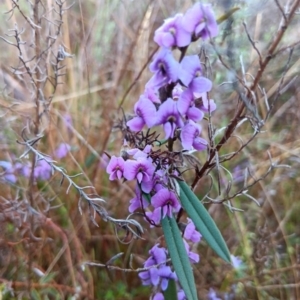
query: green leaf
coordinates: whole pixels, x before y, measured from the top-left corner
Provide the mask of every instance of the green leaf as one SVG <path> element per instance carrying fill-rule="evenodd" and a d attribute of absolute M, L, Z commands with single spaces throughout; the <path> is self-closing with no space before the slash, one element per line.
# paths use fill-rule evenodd
<path fill-rule="evenodd" d="M 164 299 L 167 300 L 172 300 L 177 299 L 177 291 L 176 284 L 175 280 L 169 280 L 167 289 L 163 292 L 164 295 Z"/>
<path fill-rule="evenodd" d="M 227 262 L 231 263 L 230 253 L 226 244 L 219 230 L 214 221 L 203 205 L 197 197 L 189 187 L 184 181 L 178 181 L 179 185 L 181 189 L 180 194 L 180 198 L 182 206 L 186 211 L 188 215 L 192 220 L 194 222 L 195 226 L 212 249 L 223 259 Z"/>
<path fill-rule="evenodd" d="M 166 242 L 175 271 L 181 285 L 185 293 L 186 297 L 190 300 L 197 299 L 197 295 L 194 278 L 193 272 L 191 266 L 183 241 L 182 237 L 176 222 L 174 218 L 166 217 L 162 219 L 162 226 L 165 237 Z"/>

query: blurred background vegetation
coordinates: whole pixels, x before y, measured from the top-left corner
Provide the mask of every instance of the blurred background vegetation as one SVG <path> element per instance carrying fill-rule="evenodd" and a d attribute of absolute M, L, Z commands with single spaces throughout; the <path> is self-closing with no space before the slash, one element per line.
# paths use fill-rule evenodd
<path fill-rule="evenodd" d="M 249 189 L 248 193 L 253 199 L 242 195 L 231 200 L 231 205 L 241 210 L 232 212 L 225 206 L 206 200 L 206 206 L 220 229 L 232 254 L 242 259 L 242 266 L 236 269 L 220 260 L 203 241 L 196 247 L 201 259 L 194 267 L 199 299 L 207 299 L 211 287 L 220 299 L 300 299 L 300 203 L 298 194 L 300 169 L 300 109 L 299 48 L 300 26 L 299 9 L 263 75 L 256 92 L 257 112 L 263 119 L 266 115 L 265 98 L 271 103 L 277 98 L 268 121 L 256 138 L 233 159 L 224 163 L 224 167 L 231 172 L 233 178 L 223 169 L 212 171 L 215 182 L 209 196 L 218 199 L 218 177 L 223 189 L 232 180 L 231 195 L 247 182 L 264 176 L 270 167 L 270 160 L 286 167 L 274 168 L 267 177 Z M 49 155 L 71 175 L 83 173 L 74 179 L 79 186 L 92 185 L 100 196 L 106 200 L 105 206 L 110 216 L 125 219 L 128 215 L 128 203 L 134 194 L 134 187 L 131 183 L 109 182 L 105 169 L 105 151 L 112 155 L 119 155 L 123 142 L 121 133 L 115 126 L 124 117 L 118 107 L 121 102 L 125 113 L 132 113 L 134 104 L 151 75 L 147 68 L 142 72 L 155 48 L 153 33 L 165 19 L 179 12 L 184 13 L 195 1 L 181 0 L 153 1 L 115 0 L 78 0 L 68 9 L 64 11 L 60 33 L 49 53 L 50 61 L 60 45 L 74 57 L 63 59 L 64 70 L 51 104 L 39 127 L 44 136 L 38 143 L 38 150 Z M 133 239 L 130 243 L 121 243 L 112 224 L 96 216 L 97 227 L 92 220 L 87 203 L 81 202 L 82 215 L 78 209 L 79 195 L 72 187 L 67 194 L 68 183 L 57 173 L 52 174 L 49 180 L 38 180 L 32 185 L 28 177 L 16 173 L 17 181 L 8 180 L 6 168 L 2 166 L 0 174 L 0 299 L 148 299 L 152 291 L 147 287 L 143 287 L 136 273 L 127 273 L 83 265 L 88 261 L 104 263 L 120 252 L 125 253 L 112 264 L 124 268 L 141 267 L 150 249 L 161 235 L 161 231 L 145 229 L 144 240 Z M 214 87 L 211 96 L 217 104 L 217 111 L 213 112 L 212 123 L 217 130 L 226 126 L 233 117 L 237 106 L 235 74 L 245 78 L 249 85 L 259 68 L 259 56 L 249 41 L 244 23 L 262 57 L 267 56 L 267 50 L 280 26 L 289 1 L 230 1 L 210 1 L 218 18 L 234 6 L 240 7 L 237 12 L 220 25 L 220 33 L 213 45 L 209 42 L 200 43 L 189 49 L 190 53 L 205 53 L 209 62 L 206 75 L 214 81 Z M 0 160 L 13 164 L 31 162 L 31 154 L 19 159 L 26 149 L 15 141 L 22 141 L 21 131 L 26 127 L 34 137 L 31 125 L 37 113 L 31 93 L 30 78 L 26 80 L 12 68 L 19 65 L 19 49 L 0 39 Z M 21 39 L 27 43 L 22 50 L 29 52 L 37 46 L 32 43 L 36 29 L 29 26 L 24 16 L 33 19 L 33 11 L 29 1 L 0 1 L 0 35 L 10 41 L 14 40 L 7 36 L 16 25 L 25 29 Z M 234 137 L 222 148 L 220 155 L 236 151 L 241 140 L 247 141 L 254 132 L 248 122 L 237 129 Z M 33 1 L 33 5 L 38 5 L 45 26 L 49 26 L 48 12 L 56 5 L 54 0 Z M 209 189 L 210 179 L 205 176 L 195 190 L 201 199 Z M 55 151 L 62 142 L 71 146 L 70 151 L 61 159 L 55 158 Z M 41 28 L 41 47 L 50 41 L 45 37 L 55 34 Z M 44 84 L 43 93 L 49 100 L 54 88 L 49 84 Z M 205 162 L 205 152 L 197 157 Z M 65 9 L 74 2 L 66 1 Z M 244 177 L 247 169 L 252 176 Z M 186 179 L 191 182 L 192 178 L 189 173 Z M 137 220 L 146 226 L 141 217 Z M 9 12 L 16 3 L 14 11 Z"/>

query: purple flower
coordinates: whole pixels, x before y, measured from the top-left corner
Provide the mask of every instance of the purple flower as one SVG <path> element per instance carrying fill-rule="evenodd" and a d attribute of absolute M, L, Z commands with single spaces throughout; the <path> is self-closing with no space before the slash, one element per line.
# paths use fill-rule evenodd
<path fill-rule="evenodd" d="M 0 168 L 1 166 L 4 170 L 5 171 L 4 176 L 5 180 L 11 183 L 15 183 L 17 182 L 17 178 L 16 177 L 13 173 L 14 173 L 15 169 L 12 163 L 10 162 L 4 161 L 0 161 Z"/>
<path fill-rule="evenodd" d="M 238 256 L 231 255 L 231 259 L 232 265 L 234 269 L 238 269 L 241 268 L 242 264 L 243 266 L 243 260 L 242 262 L 241 258 L 237 257 Z"/>
<path fill-rule="evenodd" d="M 173 273 L 171 269 L 169 266 L 160 266 L 158 270 L 158 275 L 160 276 L 161 282 L 161 288 L 164 292 L 167 289 L 169 280 L 171 279 L 176 280 L 177 278 L 177 277 L 174 271 Z"/>
<path fill-rule="evenodd" d="M 135 103 L 134 109 L 136 116 L 132 119 L 127 122 L 127 126 L 133 131 L 141 131 L 146 124 L 149 128 L 150 128 L 155 125 L 156 121 L 156 110 L 155 106 L 151 100 L 142 95 L 136 104 Z"/>
<path fill-rule="evenodd" d="M 139 187 L 137 186 L 135 190 L 135 192 L 136 196 L 130 200 L 130 205 L 128 209 L 130 213 L 131 213 L 138 209 L 139 208 L 144 208 L 148 207 L 149 203 L 142 195 Z M 142 200 L 142 204 L 141 202 Z"/>
<path fill-rule="evenodd" d="M 36 165 L 34 171 L 34 177 L 37 179 L 45 181 L 46 180 L 50 179 L 52 173 L 52 169 L 50 165 L 44 160 L 39 160 Z"/>
<path fill-rule="evenodd" d="M 154 208 L 155 208 L 153 212 L 148 212 L 146 213 L 149 218 L 156 224 L 159 224 L 160 220 L 166 216 L 172 217 L 173 216 L 173 212 L 178 212 L 180 208 L 181 207 L 179 202 L 175 193 L 166 189 L 160 189 L 151 199 L 151 203 Z"/>
<path fill-rule="evenodd" d="M 182 61 L 180 65 L 181 68 L 180 72 L 180 76 L 179 78 L 184 85 L 189 87 L 190 90 L 195 93 L 202 93 L 210 91 L 212 87 L 212 82 L 208 79 L 204 77 L 202 77 L 202 73 L 200 61 L 198 56 L 197 55 L 193 55 L 191 56 L 185 56 Z"/>
<path fill-rule="evenodd" d="M 187 150 L 192 150 L 193 148 L 200 151 L 206 149 L 208 144 L 206 140 L 200 137 L 199 136 L 201 132 L 201 126 L 197 124 L 192 121 L 190 121 L 182 128 L 181 135 L 181 140 L 183 148 Z"/>
<path fill-rule="evenodd" d="M 139 273 L 139 277 L 141 278 L 143 285 L 151 285 L 156 286 L 160 284 L 163 291 L 167 289 L 169 280 L 172 279 L 176 280 L 177 278 L 176 274 L 172 271 L 170 267 L 165 265 L 167 257 L 167 251 L 165 248 L 159 247 L 157 243 L 149 252 L 150 256 L 144 264 L 144 268 L 150 268 L 146 271 Z"/>
<path fill-rule="evenodd" d="M 121 157 L 112 156 L 110 161 L 108 165 L 107 164 L 106 172 L 111 175 L 110 176 L 109 179 L 111 180 L 120 179 L 123 177 L 124 169 L 124 159 Z"/>
<path fill-rule="evenodd" d="M 188 256 L 191 263 L 198 263 L 200 259 L 198 254 L 191 251 L 190 252 L 190 247 L 188 243 L 184 240 L 183 240 L 186 251 Z"/>
<path fill-rule="evenodd" d="M 178 291 L 177 296 L 178 300 L 186 300 L 187 299 L 185 294 L 183 290 L 182 289 Z"/>
<path fill-rule="evenodd" d="M 154 103 L 158 104 L 162 103 L 161 102 L 157 93 L 158 92 L 156 92 L 151 88 L 146 88 L 144 94 L 145 97 Z"/>
<path fill-rule="evenodd" d="M 152 300 L 164 300 L 165 299 L 162 293 L 159 292 L 157 293 L 153 296 Z"/>
<path fill-rule="evenodd" d="M 197 76 L 201 76 L 202 75 L 202 71 L 199 57 L 196 55 L 191 55 L 189 56 L 185 56 L 181 62 L 180 65 L 180 74 L 179 78 L 184 85 L 188 86 L 193 79 Z"/>
<path fill-rule="evenodd" d="M 216 293 L 213 288 L 210 288 L 208 295 L 208 299 L 211 300 L 222 300 L 221 298 L 217 297 Z"/>
<path fill-rule="evenodd" d="M 198 2 L 194 6 L 187 11 L 183 18 L 182 23 L 183 28 L 187 31 L 193 34 L 196 39 L 200 37 L 204 39 L 212 38 L 218 35 L 218 26 L 213 12 L 210 5 L 204 5 Z"/>
<path fill-rule="evenodd" d="M 149 251 L 150 257 L 145 261 L 144 266 L 145 268 L 149 268 L 149 270 L 142 272 L 138 274 L 142 281 L 143 285 L 152 285 L 156 286 L 159 284 L 160 278 L 158 270 L 160 270 L 156 267 L 151 267 L 160 264 L 162 265 L 160 267 L 164 266 L 163 262 L 166 262 L 167 256 L 166 254 L 167 252 L 166 248 L 158 247 L 158 244 L 154 245 Z"/>
<path fill-rule="evenodd" d="M 177 102 L 177 106 L 178 110 L 183 117 L 185 114 L 187 118 L 192 120 L 196 122 L 202 120 L 204 116 L 204 113 L 200 109 L 195 106 L 194 97 L 193 93 L 190 89 L 186 89 L 180 96 L 179 100 Z"/>
<path fill-rule="evenodd" d="M 146 85 L 146 89 L 150 88 L 157 89 L 170 82 L 176 82 L 178 79 L 178 75 L 180 67 L 179 63 L 175 60 L 170 49 L 162 48 L 160 52 L 156 55 L 153 61 L 149 67 L 151 72 L 155 73 L 151 79 L 150 79 Z"/>
<path fill-rule="evenodd" d="M 163 47 L 167 47 L 167 48 L 176 46 L 179 47 L 184 47 L 191 43 L 191 33 L 187 32 L 182 26 L 183 15 L 178 13 L 175 17 L 166 19 L 163 25 L 155 31 L 154 40 L 159 46 Z"/>
<path fill-rule="evenodd" d="M 136 179 L 140 184 L 143 180 L 143 182 L 147 182 L 151 180 L 153 176 L 155 168 L 151 162 L 147 159 L 143 157 L 139 157 L 138 160 L 128 160 L 125 162 L 124 169 L 124 176 L 127 180 L 131 180 Z"/>
<path fill-rule="evenodd" d="M 188 223 L 185 229 L 184 234 L 184 238 L 193 242 L 194 243 L 195 243 L 199 242 L 202 236 L 201 235 L 196 229 L 194 224 L 192 220 L 188 218 Z"/>
<path fill-rule="evenodd" d="M 183 127 L 183 122 L 178 112 L 177 106 L 175 101 L 174 101 L 170 98 L 168 98 L 159 108 L 158 112 L 157 113 L 157 125 L 163 124 L 164 129 L 165 133 L 165 138 L 167 139 L 171 137 L 172 139 L 174 136 L 175 130 L 179 127 Z"/>
<path fill-rule="evenodd" d="M 62 159 L 63 158 L 67 155 L 71 148 L 71 146 L 66 143 L 61 143 L 57 149 L 55 151 L 55 155 L 58 159 Z"/>

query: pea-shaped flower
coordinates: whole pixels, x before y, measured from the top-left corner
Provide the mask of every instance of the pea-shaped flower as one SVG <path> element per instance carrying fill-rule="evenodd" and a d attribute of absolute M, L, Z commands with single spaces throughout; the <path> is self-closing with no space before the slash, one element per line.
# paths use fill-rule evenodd
<path fill-rule="evenodd" d="M 110 174 L 109 180 L 121 179 L 123 177 L 124 167 L 124 159 L 121 157 L 112 156 L 110 161 L 106 169 L 107 173 Z"/>

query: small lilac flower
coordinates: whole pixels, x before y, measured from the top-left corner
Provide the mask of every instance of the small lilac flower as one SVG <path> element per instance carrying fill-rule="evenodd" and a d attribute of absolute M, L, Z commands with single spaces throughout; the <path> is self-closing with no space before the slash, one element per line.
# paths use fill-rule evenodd
<path fill-rule="evenodd" d="M 150 151 L 151 153 L 152 146 L 150 145 L 146 145 L 146 147 L 141 151 L 140 149 L 136 148 L 131 149 L 127 150 L 127 152 L 128 154 L 133 156 L 134 159 L 145 158 L 152 159 L 149 157 Z"/>
<path fill-rule="evenodd" d="M 161 293 L 157 293 L 153 295 L 155 296 L 152 297 L 152 300 L 164 300 L 165 298 L 163 294 Z"/>
<path fill-rule="evenodd" d="M 192 220 L 188 218 L 188 223 L 185 229 L 184 234 L 184 238 L 187 240 L 189 240 L 194 243 L 198 243 L 200 240 L 202 236 L 201 235 L 196 229 L 194 224 Z"/>
<path fill-rule="evenodd" d="M 187 118 L 196 122 L 202 120 L 204 116 L 204 115 L 203 111 L 196 107 L 195 104 L 194 99 L 194 95 L 190 89 L 186 89 L 180 96 L 179 100 L 177 102 L 177 107 L 179 112 L 182 116 L 186 115 L 186 119 Z"/>
<path fill-rule="evenodd" d="M 191 82 L 188 87 L 195 93 L 201 93 L 208 92 L 211 90 L 212 86 L 212 82 L 208 79 L 204 77 L 200 76 L 196 76 Z"/>
<path fill-rule="evenodd" d="M 198 56 L 196 55 L 188 55 L 190 56 L 185 56 L 182 60 L 180 64 L 180 74 L 179 78 L 184 85 L 188 86 L 194 78 L 202 75 L 202 72 L 200 60 Z"/>
<path fill-rule="evenodd" d="M 152 300 L 164 300 L 165 299 L 162 293 L 159 292 L 157 293 L 153 296 Z"/>
<path fill-rule="evenodd" d="M 157 92 L 155 92 L 155 90 L 151 88 L 146 88 L 144 94 L 145 97 L 151 101 L 156 104 L 160 104 L 161 102 L 160 100 Z"/>
<path fill-rule="evenodd" d="M 182 26 L 183 15 L 178 13 L 175 17 L 166 19 L 163 25 L 155 31 L 154 40 L 159 46 L 168 48 L 171 47 L 177 46 L 178 47 L 184 47 L 190 44 L 191 40 L 191 33 L 187 32 Z"/>
<path fill-rule="evenodd" d="M 191 263 L 198 263 L 200 259 L 198 254 L 191 251 L 190 252 L 190 247 L 188 243 L 184 240 L 183 240 L 186 251 L 188 256 Z"/>
<path fill-rule="evenodd" d="M 177 296 L 178 300 L 186 300 L 187 299 L 185 294 L 183 290 L 182 289 L 178 291 Z"/>
<path fill-rule="evenodd" d="M 151 79 L 150 79 L 146 85 L 146 89 L 148 88 L 157 89 L 170 82 L 176 82 L 178 79 L 178 75 L 180 67 L 179 63 L 175 60 L 170 49 L 162 48 L 160 52 L 156 55 L 153 61 L 149 67 L 151 72 L 155 73 Z"/>
<path fill-rule="evenodd" d="M 142 284 L 145 285 L 152 285 L 157 286 L 159 283 L 159 278 L 160 280 L 158 273 L 158 269 L 154 267 L 155 268 L 151 268 L 147 271 L 139 273 L 139 276 L 142 281 Z"/>
<path fill-rule="evenodd" d="M 166 262 L 167 256 L 167 251 L 166 249 L 162 247 L 158 247 L 158 244 L 154 245 L 149 251 L 150 257 L 145 261 L 144 266 L 145 268 L 149 268 L 149 270 L 142 272 L 138 274 L 142 281 L 143 285 L 152 285 L 156 286 L 159 284 L 160 278 L 158 270 L 160 270 L 156 267 L 151 267 L 160 264 L 162 265 L 160 267 L 164 266 L 163 262 Z"/>
<path fill-rule="evenodd" d="M 180 204 L 175 193 L 166 189 L 160 189 L 151 199 L 151 203 L 154 208 L 155 208 L 153 212 L 148 212 L 146 213 L 149 218 L 156 224 L 159 224 L 160 220 L 166 216 L 172 217 L 173 216 L 173 212 L 178 212 L 180 209 Z"/>
<path fill-rule="evenodd" d="M 242 259 L 236 256 L 232 255 L 231 256 L 230 254 L 231 258 L 232 265 L 234 269 L 237 269 L 242 268 L 240 267 L 244 264 L 243 263 Z"/>
<path fill-rule="evenodd" d="M 127 122 L 127 126 L 133 131 L 141 131 L 146 124 L 149 128 L 150 128 L 154 126 L 156 122 L 156 110 L 155 106 L 152 101 L 143 96 L 142 95 L 136 104 L 135 103 L 134 109 L 136 116 L 132 119 Z"/>
<path fill-rule="evenodd" d="M 36 165 L 34 171 L 34 177 L 37 179 L 45 181 L 49 179 L 51 179 L 50 178 L 52 174 L 52 169 L 50 165 L 44 160 L 39 160 Z"/>
<path fill-rule="evenodd" d="M 1 167 L 6 171 L 13 171 L 13 164 L 11 162 L 5 161 L 0 161 L 0 167 Z"/>
<path fill-rule="evenodd" d="M 164 263 L 162 262 L 166 262 L 167 258 L 167 252 L 166 248 L 162 247 L 159 247 L 159 244 L 155 244 L 149 251 L 149 255 L 150 253 L 152 260 L 153 258 L 153 263 L 154 265 Z M 148 268 L 148 265 L 147 266 Z"/>
<path fill-rule="evenodd" d="M 130 213 L 132 213 L 139 208 L 141 208 L 146 209 L 144 208 L 148 207 L 149 203 L 142 195 L 139 187 L 137 186 L 135 190 L 135 197 L 130 200 L 130 205 L 128 209 Z M 142 204 L 141 202 L 142 200 Z"/>
<path fill-rule="evenodd" d="M 211 300 L 222 300 L 221 298 L 217 297 L 216 293 L 213 288 L 210 288 L 208 295 L 208 299 Z"/>
<path fill-rule="evenodd" d="M 183 28 L 187 31 L 194 34 L 195 39 L 200 37 L 204 39 L 212 38 L 218 35 L 218 26 L 213 12 L 210 5 L 204 5 L 197 1 L 194 6 L 187 11 L 183 18 L 182 23 Z"/>
<path fill-rule="evenodd" d="M 147 182 L 151 180 L 153 176 L 155 168 L 151 162 L 147 159 L 143 157 L 141 157 L 137 159 L 139 160 L 128 160 L 125 162 L 124 169 L 124 176 L 127 180 L 131 180 L 136 179 L 140 184 L 143 180 L 143 182 Z"/>
<path fill-rule="evenodd" d="M 199 136 L 201 132 L 201 126 L 197 124 L 192 121 L 190 121 L 182 128 L 181 135 L 180 135 L 183 148 L 186 150 L 192 150 L 193 148 L 199 151 L 206 149 L 208 144 L 206 140 L 200 137 Z"/>
<path fill-rule="evenodd" d="M 4 161 L 0 161 L 0 168 L 1 166 L 4 170 L 4 176 L 5 180 L 11 183 L 16 183 L 17 181 L 17 179 L 15 175 L 14 174 L 15 169 L 12 163 L 10 162 Z"/>
<path fill-rule="evenodd" d="M 109 179 L 111 180 L 120 179 L 123 177 L 124 169 L 124 159 L 121 157 L 112 156 L 110 161 L 108 165 L 107 164 L 106 172 L 111 175 L 110 176 Z"/>
<path fill-rule="evenodd" d="M 71 146 L 66 143 L 61 143 L 57 149 L 55 151 L 55 155 L 58 159 L 62 159 L 63 158 L 67 155 L 71 148 Z"/>
<path fill-rule="evenodd" d="M 169 280 L 173 279 L 174 280 L 178 279 L 174 271 L 173 273 L 171 269 L 169 266 L 160 266 L 158 270 L 158 275 L 160 276 L 161 282 L 161 288 L 164 292 L 167 289 Z"/>
<path fill-rule="evenodd" d="M 183 127 L 183 122 L 178 112 L 177 106 L 175 101 L 170 98 L 168 98 L 159 108 L 158 112 L 157 113 L 157 125 L 159 125 L 163 124 L 164 129 L 165 133 L 165 138 L 167 139 L 171 137 L 172 139 L 174 136 L 175 130 L 179 127 Z"/>

